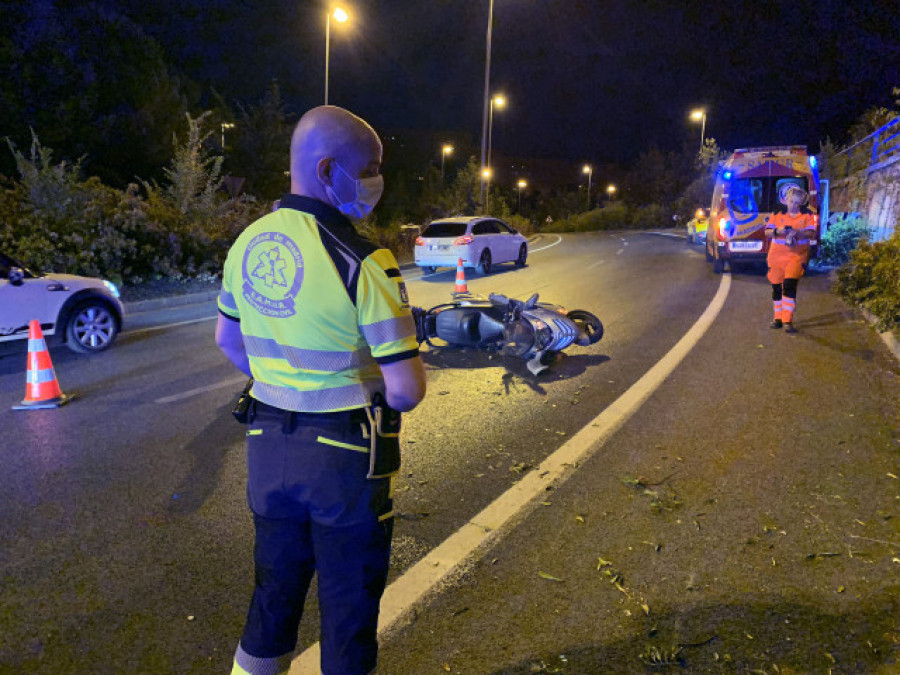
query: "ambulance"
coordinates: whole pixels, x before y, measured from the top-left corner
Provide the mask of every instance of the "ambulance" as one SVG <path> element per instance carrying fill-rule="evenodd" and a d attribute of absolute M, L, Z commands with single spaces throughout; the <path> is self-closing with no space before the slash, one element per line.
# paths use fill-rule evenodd
<path fill-rule="evenodd" d="M 711 262 L 715 273 L 724 272 L 726 261 L 732 270 L 736 263 L 765 263 L 769 244 L 764 231 L 768 218 L 775 213 L 787 210 L 779 198 L 790 183 L 798 185 L 810 196 L 801 211 L 813 214 L 818 231 L 820 196 L 819 179 L 815 156 L 808 155 L 806 145 L 759 147 L 735 150 L 719 170 L 712 199 L 706 243 L 706 260 Z M 811 242 L 810 257 L 816 257 L 818 249 L 818 236 Z"/>

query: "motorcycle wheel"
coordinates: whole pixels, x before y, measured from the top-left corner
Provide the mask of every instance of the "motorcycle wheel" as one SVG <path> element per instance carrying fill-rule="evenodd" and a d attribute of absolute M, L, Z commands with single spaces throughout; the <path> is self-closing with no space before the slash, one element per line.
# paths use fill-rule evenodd
<path fill-rule="evenodd" d="M 588 336 L 589 344 L 594 344 L 603 338 L 604 328 L 602 323 L 596 315 L 584 310 L 573 310 L 568 312 L 566 316 L 577 324 L 582 331 Z"/>

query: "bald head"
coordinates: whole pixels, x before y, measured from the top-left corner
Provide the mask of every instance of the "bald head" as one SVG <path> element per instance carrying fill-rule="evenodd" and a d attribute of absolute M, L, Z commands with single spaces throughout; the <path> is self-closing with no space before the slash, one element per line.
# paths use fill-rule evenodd
<path fill-rule="evenodd" d="M 333 106 L 321 106 L 312 109 L 302 116 L 293 132 L 290 151 L 291 192 L 328 202 L 325 187 L 332 185 L 336 162 L 355 179 L 379 174 L 380 169 L 382 146 L 377 134 L 371 126 L 361 118 L 344 109 Z"/>

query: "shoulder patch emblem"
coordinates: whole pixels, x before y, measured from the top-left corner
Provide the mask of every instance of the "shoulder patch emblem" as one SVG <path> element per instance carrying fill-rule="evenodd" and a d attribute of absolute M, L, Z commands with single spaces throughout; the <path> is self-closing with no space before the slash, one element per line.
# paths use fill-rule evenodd
<path fill-rule="evenodd" d="M 401 304 L 403 308 L 409 308 L 409 299 L 408 292 L 406 287 L 405 282 L 401 281 L 398 284 L 400 296 Z"/>
<path fill-rule="evenodd" d="M 243 284 L 242 295 L 255 310 L 264 315 L 279 318 L 291 317 L 296 313 L 295 300 L 303 281 L 303 260 L 299 249 L 293 240 L 281 233 L 275 232 L 263 232 L 251 239 L 244 252 L 242 271 Z"/>

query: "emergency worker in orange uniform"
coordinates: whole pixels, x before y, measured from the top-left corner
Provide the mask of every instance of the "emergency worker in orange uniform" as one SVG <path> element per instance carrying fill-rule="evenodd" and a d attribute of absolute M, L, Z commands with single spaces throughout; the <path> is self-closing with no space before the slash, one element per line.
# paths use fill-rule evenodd
<path fill-rule="evenodd" d="M 813 214 L 801 212 L 801 208 L 808 200 L 808 194 L 795 183 L 788 183 L 781 191 L 780 200 L 787 208 L 787 212 L 774 214 L 767 223 L 765 231 L 766 237 L 771 240 L 767 261 L 769 269 L 767 277 L 772 285 L 772 293 L 774 316 L 769 328 L 778 329 L 784 327 L 786 333 L 797 333 L 796 329 L 793 325 L 793 317 L 796 310 L 796 298 L 799 279 L 804 275 L 804 265 L 809 261 L 809 242 L 817 237 L 816 223 Z"/>

